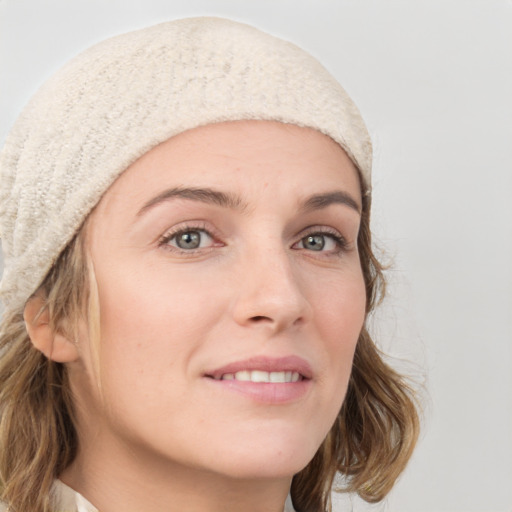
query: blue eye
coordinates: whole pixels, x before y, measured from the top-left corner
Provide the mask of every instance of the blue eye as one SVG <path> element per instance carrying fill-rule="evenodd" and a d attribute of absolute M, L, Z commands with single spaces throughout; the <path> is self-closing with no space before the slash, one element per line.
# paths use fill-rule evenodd
<path fill-rule="evenodd" d="M 346 244 L 344 239 L 339 234 L 323 233 L 312 233 L 302 238 L 296 245 L 296 248 L 317 252 L 334 252 L 343 250 Z"/>
<path fill-rule="evenodd" d="M 301 241 L 303 248 L 315 251 L 322 251 L 326 244 L 326 237 L 322 235 L 311 235 L 304 237 Z"/>
<path fill-rule="evenodd" d="M 181 250 L 192 250 L 209 247 L 213 244 L 213 239 L 209 233 L 201 229 L 189 229 L 165 236 L 160 244 L 177 248 Z"/>

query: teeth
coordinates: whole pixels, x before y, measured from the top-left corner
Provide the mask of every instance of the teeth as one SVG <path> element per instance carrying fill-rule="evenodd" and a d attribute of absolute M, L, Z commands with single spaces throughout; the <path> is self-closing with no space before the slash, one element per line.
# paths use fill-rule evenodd
<path fill-rule="evenodd" d="M 273 383 L 282 383 L 286 382 L 287 374 L 292 372 L 273 372 L 269 373 L 269 381 Z M 290 382 L 290 379 L 287 381 Z"/>
<path fill-rule="evenodd" d="M 248 379 L 254 382 L 269 382 L 269 374 L 268 372 L 260 371 L 252 371 L 250 374 L 250 378 Z M 234 375 L 237 376 L 237 374 Z"/>
<path fill-rule="evenodd" d="M 286 383 L 297 382 L 300 380 L 300 376 L 298 372 L 287 371 L 277 372 L 269 372 L 256 370 L 252 371 L 245 370 L 237 372 L 234 374 L 226 374 L 222 375 L 221 380 L 232 380 L 245 381 L 259 383 Z"/>

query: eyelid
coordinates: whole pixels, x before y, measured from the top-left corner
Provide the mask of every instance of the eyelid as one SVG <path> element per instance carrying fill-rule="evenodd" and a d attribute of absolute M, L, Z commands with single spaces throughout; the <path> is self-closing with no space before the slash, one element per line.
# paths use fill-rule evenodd
<path fill-rule="evenodd" d="M 293 244 L 293 247 L 302 242 L 307 237 L 317 235 L 329 236 L 334 239 L 337 247 L 336 251 L 318 251 L 318 254 L 336 254 L 345 252 L 351 247 L 345 236 L 337 229 L 327 226 L 316 225 L 314 226 L 310 226 L 301 231 L 298 236 L 299 239 Z M 307 251 L 313 253 L 316 251 Z M 296 249 L 302 249 L 301 247 Z"/>
<path fill-rule="evenodd" d="M 226 245 L 221 240 L 221 236 L 216 229 L 211 227 L 206 221 L 187 221 L 172 227 L 159 237 L 157 242 L 159 247 L 179 255 L 192 256 L 198 253 L 203 253 L 216 247 L 220 247 Z M 292 245 L 292 249 L 303 250 L 312 253 L 317 252 L 303 247 L 297 247 L 306 237 L 316 235 L 331 237 L 336 245 L 336 249 L 332 250 L 325 250 L 317 251 L 318 256 L 338 255 L 344 253 L 350 249 L 353 244 L 349 242 L 345 236 L 337 229 L 329 226 L 321 225 L 313 225 L 305 228 L 296 235 L 296 240 Z M 199 247 L 195 249 L 183 249 L 169 244 L 170 240 L 179 235 L 189 231 L 198 231 L 203 232 L 211 238 L 213 243 L 207 247 Z"/>
<path fill-rule="evenodd" d="M 219 237 L 212 228 L 208 227 L 206 222 L 202 221 L 189 221 L 176 225 L 165 232 L 158 240 L 158 246 L 163 248 L 163 249 L 183 255 L 192 255 L 198 252 L 204 252 L 216 246 L 223 245 L 223 244 L 219 242 Z M 191 231 L 203 232 L 211 238 L 213 242 L 211 246 L 207 247 L 201 247 L 194 249 L 184 249 L 168 244 L 172 239 L 179 235 Z"/>

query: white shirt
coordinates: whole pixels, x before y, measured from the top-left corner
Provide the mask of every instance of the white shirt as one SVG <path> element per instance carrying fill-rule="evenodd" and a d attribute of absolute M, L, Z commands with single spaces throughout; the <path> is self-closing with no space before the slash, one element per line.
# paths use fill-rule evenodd
<path fill-rule="evenodd" d="M 53 489 L 58 512 L 98 512 L 100 511 L 80 494 L 69 487 L 59 480 L 56 480 Z M 284 512 L 295 512 L 293 508 L 290 496 L 288 496 L 285 505 Z M 0 502 L 0 512 L 6 512 L 6 506 Z"/>

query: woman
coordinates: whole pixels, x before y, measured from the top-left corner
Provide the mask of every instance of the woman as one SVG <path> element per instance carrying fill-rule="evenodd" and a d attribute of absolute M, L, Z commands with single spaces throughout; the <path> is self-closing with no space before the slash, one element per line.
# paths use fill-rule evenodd
<path fill-rule="evenodd" d="M 417 439 L 418 421 L 413 401 L 403 379 L 383 362 L 364 325 L 382 289 L 382 269 L 372 253 L 369 227 L 371 144 L 360 114 L 345 92 L 318 62 L 297 47 L 241 24 L 214 18 L 192 18 L 163 24 L 104 41 L 73 60 L 38 92 L 12 131 L 1 156 L 1 233 L 5 262 L 1 291 L 6 310 L 2 322 L 0 457 L 3 499 L 12 512 L 228 510 L 313 512 L 329 510 L 333 479 L 338 472 L 345 476 L 345 490 L 356 492 L 369 502 L 383 499 L 404 467 Z"/>

